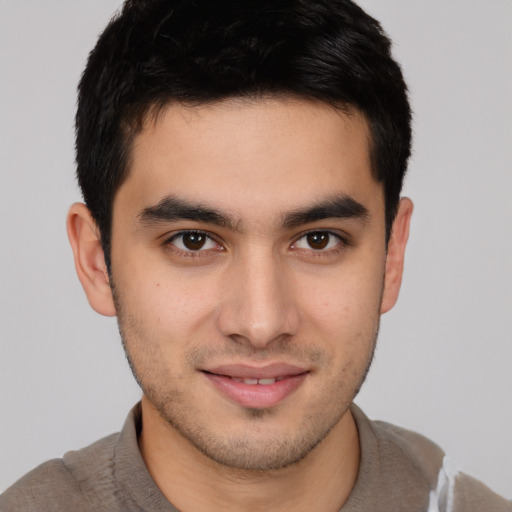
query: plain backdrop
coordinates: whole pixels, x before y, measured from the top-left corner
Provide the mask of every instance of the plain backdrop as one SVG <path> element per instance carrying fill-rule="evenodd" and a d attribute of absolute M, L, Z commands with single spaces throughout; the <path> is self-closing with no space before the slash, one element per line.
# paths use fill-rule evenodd
<path fill-rule="evenodd" d="M 511 0 L 364 0 L 359 3 L 380 20 L 395 42 L 394 51 L 408 79 L 414 113 L 415 144 L 405 191 L 416 203 L 402 293 L 397 307 L 383 318 L 376 359 L 369 378 L 356 401 L 370 417 L 387 420 L 421 432 L 437 441 L 459 466 L 510 499 L 512 495 L 512 6 Z M 76 277 L 65 232 L 65 218 L 68 205 L 81 198 L 74 179 L 73 128 L 76 85 L 87 56 L 101 30 L 119 5 L 119 0 L 0 0 L 0 492 L 35 465 L 119 430 L 129 409 L 141 396 L 126 364 L 114 319 L 100 317 L 90 309 Z"/>

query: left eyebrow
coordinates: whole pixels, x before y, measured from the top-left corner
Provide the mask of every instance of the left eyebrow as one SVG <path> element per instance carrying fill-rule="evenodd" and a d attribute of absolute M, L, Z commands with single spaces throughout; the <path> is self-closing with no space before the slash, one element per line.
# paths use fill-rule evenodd
<path fill-rule="evenodd" d="M 369 210 L 359 202 L 347 195 L 342 195 L 318 202 L 309 207 L 289 212 L 285 214 L 282 224 L 285 229 L 292 229 L 302 225 L 330 218 L 347 219 L 354 219 L 366 222 L 369 217 Z"/>

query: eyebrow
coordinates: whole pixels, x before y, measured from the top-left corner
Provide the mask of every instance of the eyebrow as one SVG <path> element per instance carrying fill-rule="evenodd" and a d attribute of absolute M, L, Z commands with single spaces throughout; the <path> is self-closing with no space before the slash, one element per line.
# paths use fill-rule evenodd
<path fill-rule="evenodd" d="M 282 223 L 284 227 L 288 229 L 297 227 L 306 224 L 330 218 L 347 219 L 354 219 L 366 222 L 369 217 L 369 212 L 367 208 L 350 196 L 345 194 L 340 196 L 336 196 L 323 201 L 318 202 L 310 207 L 289 212 L 285 215 Z"/>
<path fill-rule="evenodd" d="M 174 196 L 167 196 L 155 205 L 146 208 L 142 210 L 138 217 L 141 224 L 146 225 L 164 222 L 170 222 L 180 220 L 188 220 L 211 224 L 228 228 L 232 230 L 238 230 L 233 218 L 208 205 L 199 203 L 193 203 Z"/>
<path fill-rule="evenodd" d="M 187 220 L 216 225 L 235 231 L 240 231 L 240 222 L 236 222 L 233 217 L 215 208 L 204 203 L 193 203 L 172 195 L 164 198 L 155 205 L 143 209 L 138 216 L 139 222 L 144 226 L 148 225 L 181 220 Z M 285 213 L 282 217 L 281 226 L 286 229 L 292 229 L 302 225 L 330 218 L 355 219 L 365 222 L 369 216 L 368 209 L 349 195 L 340 195 L 318 202 L 310 206 Z"/>

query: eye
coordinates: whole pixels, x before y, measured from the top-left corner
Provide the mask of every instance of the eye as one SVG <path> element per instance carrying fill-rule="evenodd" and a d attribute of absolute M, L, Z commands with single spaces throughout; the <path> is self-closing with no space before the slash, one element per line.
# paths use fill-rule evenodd
<path fill-rule="evenodd" d="M 326 251 L 330 249 L 333 249 L 342 243 L 342 238 L 328 231 L 314 231 L 307 233 L 298 239 L 293 245 L 294 249 L 321 251 Z"/>
<path fill-rule="evenodd" d="M 221 248 L 210 236 L 203 232 L 199 231 L 184 231 L 176 234 L 171 237 L 168 242 L 178 249 L 184 252 L 199 252 L 218 249 Z"/>

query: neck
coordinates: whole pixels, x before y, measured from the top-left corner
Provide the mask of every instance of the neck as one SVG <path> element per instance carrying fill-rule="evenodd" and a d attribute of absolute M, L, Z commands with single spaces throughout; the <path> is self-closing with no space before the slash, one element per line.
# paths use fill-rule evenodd
<path fill-rule="evenodd" d="M 316 510 L 328 512 L 337 512 L 345 502 L 354 486 L 358 471 L 360 454 L 357 428 L 349 409 L 323 441 L 316 446 L 303 460 L 283 469 L 259 472 L 234 469 L 218 464 L 201 453 L 165 421 L 147 399 L 143 398 L 142 403 L 143 428 L 139 440 L 140 449 L 148 470 L 163 494 L 175 507 L 184 512 L 227 512 L 243 510 L 250 512 L 268 511 L 277 512 L 293 510 L 297 512 Z"/>

